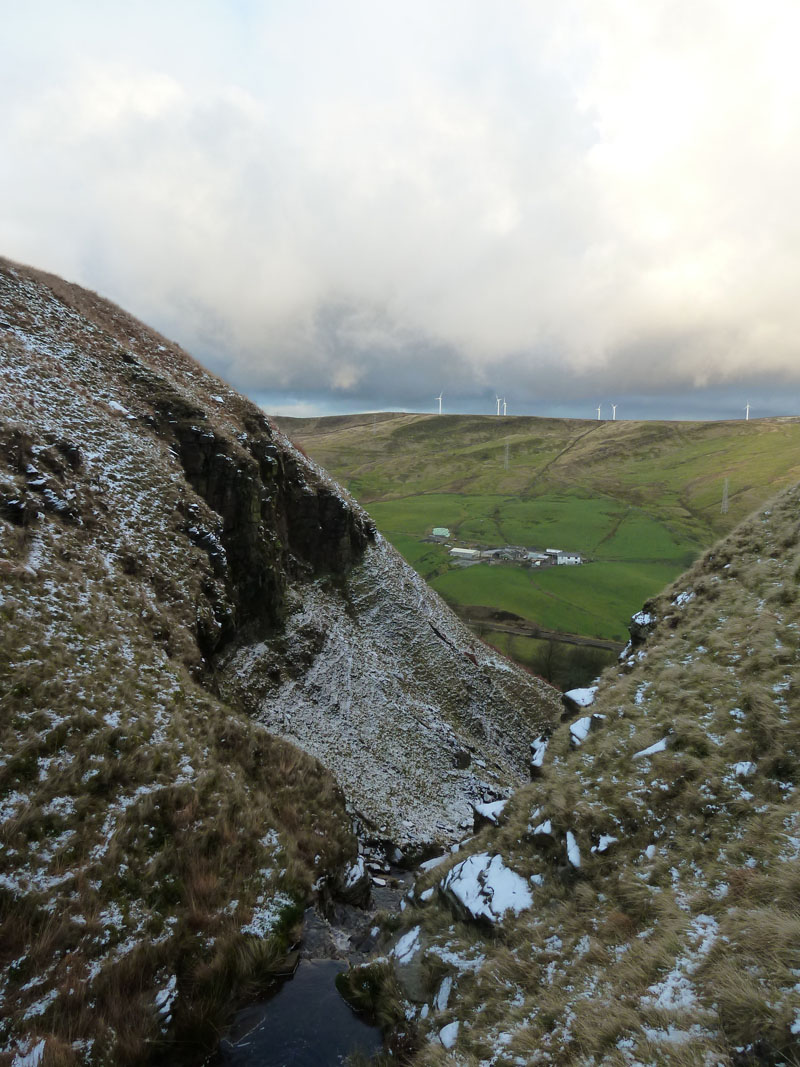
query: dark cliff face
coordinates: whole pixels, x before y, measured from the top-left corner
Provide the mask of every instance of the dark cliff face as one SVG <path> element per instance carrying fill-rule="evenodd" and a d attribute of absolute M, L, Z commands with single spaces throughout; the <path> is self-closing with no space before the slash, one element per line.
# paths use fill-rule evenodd
<path fill-rule="evenodd" d="M 342 574 L 359 558 L 376 533 L 372 521 L 290 445 L 259 409 L 199 367 L 185 352 L 110 304 L 59 279 L 29 271 L 28 278 L 46 284 L 48 297 L 35 306 L 14 298 L 3 300 L 3 327 L 10 335 L 44 338 L 52 354 L 88 396 L 122 395 L 129 420 L 130 447 L 135 453 L 143 435 L 155 438 L 179 460 L 189 492 L 183 492 L 176 504 L 174 536 L 184 538 L 207 555 L 207 566 L 200 576 L 195 606 L 197 645 L 205 659 L 218 652 L 245 628 L 250 634 L 281 625 L 287 582 L 324 573 Z M 80 433 L 47 452 L 59 453 L 74 482 L 69 503 L 63 499 L 58 519 L 91 522 L 94 502 L 84 501 L 83 517 L 78 510 L 85 491 L 78 468 L 83 442 Z M 52 512 L 58 503 L 54 497 L 26 493 L 16 486 L 0 498 L 0 513 L 20 526 L 35 522 L 43 507 Z M 6 427 L 4 435 L 7 454 L 19 474 L 32 466 L 31 444 L 41 450 L 35 418 Z M 0 266 L 0 280 L 10 287 L 18 285 L 19 269 Z"/>
<path fill-rule="evenodd" d="M 343 572 L 357 560 L 376 532 L 370 519 L 317 477 L 274 429 L 267 418 L 253 409 L 242 422 L 243 430 L 232 436 L 217 431 L 208 415 L 162 384 L 157 396 L 152 397 L 154 429 L 178 454 L 189 485 L 221 519 L 220 537 L 198 525 L 198 517 L 187 508 L 186 532 L 195 543 L 207 550 L 214 577 L 224 588 L 223 596 L 212 582 L 206 590 L 212 613 L 199 623 L 198 641 L 205 657 L 219 650 L 245 625 L 274 627 L 281 622 L 287 581 L 304 576 Z"/>

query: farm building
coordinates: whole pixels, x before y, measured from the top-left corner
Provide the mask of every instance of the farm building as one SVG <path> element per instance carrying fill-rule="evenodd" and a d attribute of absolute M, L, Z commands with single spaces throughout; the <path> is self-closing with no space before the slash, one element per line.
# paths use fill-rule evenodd
<path fill-rule="evenodd" d="M 471 560 L 476 560 L 480 558 L 481 553 L 476 549 L 472 549 L 452 548 L 450 551 L 450 556 L 456 559 Z"/>
<path fill-rule="evenodd" d="M 435 527 L 432 531 L 432 536 L 435 538 L 439 538 L 446 539 L 450 537 L 450 532 L 449 528 L 439 527 Z"/>
<path fill-rule="evenodd" d="M 512 561 L 519 561 L 527 558 L 527 550 L 516 546 L 506 546 L 502 547 L 485 550 L 480 553 L 482 559 L 490 559 Z"/>
<path fill-rule="evenodd" d="M 551 562 L 557 565 L 579 565 L 583 562 L 580 555 L 576 553 L 566 552 L 560 549 L 547 548 L 546 555 L 551 558 Z"/>

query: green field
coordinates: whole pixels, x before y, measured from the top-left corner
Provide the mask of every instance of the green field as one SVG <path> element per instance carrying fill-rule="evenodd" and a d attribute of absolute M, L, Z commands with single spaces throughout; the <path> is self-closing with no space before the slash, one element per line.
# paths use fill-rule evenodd
<path fill-rule="evenodd" d="M 434 588 L 450 603 L 456 606 L 479 605 L 510 612 L 537 623 L 543 628 L 624 642 L 627 638 L 626 622 L 647 597 L 660 590 L 676 576 L 676 569 L 666 564 L 645 564 L 610 562 L 596 562 L 577 567 L 553 567 L 540 571 L 509 565 L 480 565 L 453 569 L 429 580 Z"/>
<path fill-rule="evenodd" d="M 626 622 L 642 603 L 676 577 L 707 547 L 780 488 L 800 480 L 800 418 L 786 418 L 708 423 L 604 422 L 514 417 L 385 414 L 277 421 L 290 436 L 349 489 L 368 508 L 379 528 L 415 567 L 462 615 L 470 605 L 510 612 L 544 628 L 615 640 L 626 640 Z M 579 552 L 589 561 L 584 566 L 532 570 L 513 565 L 454 566 L 442 546 L 421 542 L 434 526 L 449 527 L 453 540 L 490 547 L 511 543 L 539 550 L 552 547 Z M 720 503 L 727 478 L 729 507 L 723 512 Z"/>
<path fill-rule="evenodd" d="M 505 633 L 487 628 L 477 627 L 482 640 L 516 662 L 563 690 L 579 686 L 596 677 L 608 665 L 616 660 L 616 653 L 597 648 L 577 646 L 557 641 L 533 638 Z"/>

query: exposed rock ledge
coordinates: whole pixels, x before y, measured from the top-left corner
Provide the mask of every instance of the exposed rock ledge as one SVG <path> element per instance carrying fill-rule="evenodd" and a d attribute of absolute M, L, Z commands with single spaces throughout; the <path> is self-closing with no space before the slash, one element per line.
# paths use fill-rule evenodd
<path fill-rule="evenodd" d="M 295 586 L 284 635 L 280 640 L 241 646 L 220 664 L 222 688 L 241 701 L 266 727 L 314 755 L 333 772 L 354 807 L 380 837 L 416 849 L 428 843 L 455 840 L 474 824 L 472 805 L 501 797 L 527 778 L 530 742 L 555 715 L 557 693 L 543 682 L 520 672 L 476 639 L 381 538 L 345 578 Z"/>

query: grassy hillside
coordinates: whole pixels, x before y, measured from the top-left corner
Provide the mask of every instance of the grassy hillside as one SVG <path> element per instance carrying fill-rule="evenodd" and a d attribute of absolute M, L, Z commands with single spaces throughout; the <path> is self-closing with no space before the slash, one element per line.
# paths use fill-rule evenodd
<path fill-rule="evenodd" d="M 383 414 L 279 421 L 291 438 L 336 476 L 366 506 L 381 529 L 441 594 L 459 609 L 480 605 L 512 612 L 549 628 L 604 638 L 622 639 L 627 618 L 717 539 L 774 492 L 800 478 L 800 419 L 786 418 L 711 423 L 605 422 L 518 417 Z M 579 569 L 536 574 L 516 568 L 482 565 L 459 571 L 450 569 L 445 549 L 418 543 L 435 526 L 448 526 L 455 538 L 494 546 L 506 543 L 576 550 L 594 562 Z M 721 510 L 725 479 L 728 483 L 728 511 Z"/>
<path fill-rule="evenodd" d="M 417 1030 L 418 1064 L 545 1064 L 756 1067 L 800 1064 L 800 744 L 800 524 L 800 488 L 795 487 L 744 523 L 648 605 L 627 660 L 604 672 L 593 705 L 568 715 L 551 736 L 536 779 L 513 797 L 498 819 L 420 878 L 385 949 L 394 963 L 396 1014 Z M 487 902 L 491 868 L 498 916 L 473 918 Z M 356 974 L 350 984 L 364 990 L 368 983 Z M 402 935 L 406 952 L 391 948 Z"/>

